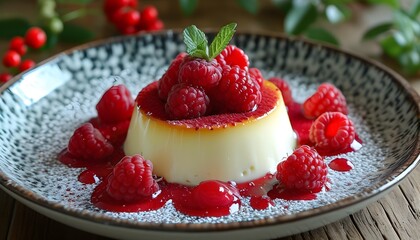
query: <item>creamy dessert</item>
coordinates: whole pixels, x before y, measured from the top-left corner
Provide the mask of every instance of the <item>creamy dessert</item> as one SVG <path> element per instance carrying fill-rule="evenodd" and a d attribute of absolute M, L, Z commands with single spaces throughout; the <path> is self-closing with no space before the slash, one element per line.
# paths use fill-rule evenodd
<path fill-rule="evenodd" d="M 270 82 L 265 81 L 262 90 L 262 101 L 255 111 L 239 114 L 233 113 L 205 116 L 197 119 L 177 120 L 167 120 L 162 117 L 164 108 L 163 104 L 155 104 L 159 101 L 157 83 L 153 83 L 140 92 L 136 102 L 137 106 L 134 110 L 124 147 L 124 152 L 128 155 L 140 154 L 153 162 L 155 175 L 164 177 L 167 181 L 190 185 L 198 185 L 201 181 L 213 179 L 224 181 L 246 182 L 263 176 L 268 173 L 274 173 L 279 162 L 292 153 L 296 145 L 296 139 L 279 89 Z"/>

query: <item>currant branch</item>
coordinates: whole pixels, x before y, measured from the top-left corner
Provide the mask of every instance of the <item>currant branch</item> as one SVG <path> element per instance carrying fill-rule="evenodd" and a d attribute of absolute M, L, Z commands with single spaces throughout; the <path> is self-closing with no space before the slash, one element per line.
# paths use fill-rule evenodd
<path fill-rule="evenodd" d="M 142 31 L 151 31 L 163 29 L 164 23 L 159 19 L 158 10 L 152 5 L 145 6 L 140 10 L 138 0 L 104 0 L 102 3 L 102 9 L 98 9 L 92 0 L 37 0 L 38 19 L 35 25 L 22 18 L 0 19 L 0 37 L 10 41 L 8 49 L 2 59 L 3 66 L 7 69 L 7 72 L 0 73 L 0 84 L 6 82 L 11 79 L 13 75 L 27 70 L 35 66 L 35 62 L 30 59 L 23 59 L 27 52 L 34 50 L 40 51 L 52 48 L 59 42 L 83 43 L 93 39 L 94 35 L 92 31 L 82 26 L 76 25 L 71 21 L 89 16 L 104 14 L 108 22 L 112 23 L 117 31 L 117 34 L 132 34 Z M 61 10 L 68 5 L 72 5 L 72 10 L 64 13 Z"/>

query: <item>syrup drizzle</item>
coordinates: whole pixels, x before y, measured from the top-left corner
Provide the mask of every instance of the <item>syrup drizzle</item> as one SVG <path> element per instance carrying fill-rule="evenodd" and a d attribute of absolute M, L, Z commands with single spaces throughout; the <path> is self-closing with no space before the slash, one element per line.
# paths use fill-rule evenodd
<path fill-rule="evenodd" d="M 241 206 L 241 198 L 249 197 L 251 207 L 257 210 L 262 210 L 275 205 L 273 199 L 294 200 L 314 200 L 321 189 L 311 192 L 302 192 L 286 189 L 280 185 L 274 175 L 269 173 L 262 177 L 249 182 L 237 184 L 233 182 L 224 183 L 227 187 L 234 188 L 235 193 L 233 202 L 225 206 L 211 207 L 204 207 L 198 202 L 194 201 L 192 194 L 194 187 L 171 183 L 162 180 L 158 182 L 160 189 L 158 192 L 149 197 L 145 197 L 135 202 L 123 202 L 116 200 L 109 196 L 106 190 L 108 175 L 112 172 L 113 166 L 125 156 L 121 146 L 114 146 L 117 151 L 111 156 L 101 162 L 91 163 L 73 157 L 67 150 L 63 150 L 59 155 L 60 162 L 72 168 L 87 168 L 78 177 L 78 181 L 87 184 L 99 183 L 92 194 L 91 201 L 96 207 L 109 211 L 118 212 L 132 212 L 156 210 L 164 206 L 166 202 L 171 201 L 177 210 L 187 215 L 203 217 L 218 217 L 228 215 L 239 210 Z M 309 130 L 311 125 L 314 120 L 307 119 L 303 116 L 300 104 L 294 102 L 288 108 L 289 117 L 293 128 L 298 136 L 298 145 L 312 145 L 309 139 Z M 323 156 L 331 156 L 349 152 L 356 151 L 362 147 L 362 140 L 357 136 L 349 148 L 338 151 L 334 151 L 322 149 L 316 149 Z M 354 167 L 352 163 L 346 159 L 342 158 L 336 158 L 328 165 L 332 170 L 339 171 L 350 171 Z M 324 188 L 327 192 L 330 187 L 328 182 Z"/>

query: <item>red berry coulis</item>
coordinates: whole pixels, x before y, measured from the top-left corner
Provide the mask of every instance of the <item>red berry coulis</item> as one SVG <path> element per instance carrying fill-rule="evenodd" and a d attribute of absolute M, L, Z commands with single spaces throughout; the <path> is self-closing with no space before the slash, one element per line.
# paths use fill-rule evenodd
<path fill-rule="evenodd" d="M 329 168 L 336 171 L 346 172 L 352 170 L 354 167 L 354 165 L 348 160 L 344 158 L 335 158 L 328 164 Z"/>

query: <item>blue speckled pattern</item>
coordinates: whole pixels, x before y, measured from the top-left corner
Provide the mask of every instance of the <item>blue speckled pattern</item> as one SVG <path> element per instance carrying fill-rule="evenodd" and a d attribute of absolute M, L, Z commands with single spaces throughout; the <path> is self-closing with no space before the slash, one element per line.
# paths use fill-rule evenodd
<path fill-rule="evenodd" d="M 170 225 L 182 223 L 207 224 L 203 228 L 212 228 L 211 224 L 224 223 L 247 223 L 264 224 L 264 218 L 282 222 L 282 216 L 292 216 L 303 212 L 309 216 L 331 208 L 337 208 L 383 190 L 399 180 L 401 174 L 405 175 L 410 167 L 418 162 L 420 125 L 418 95 L 409 91 L 406 83 L 383 69 L 360 58 L 329 48 L 299 40 L 291 40 L 283 37 L 251 34 L 237 34 L 232 42 L 248 54 L 252 66 L 260 68 L 266 78 L 277 76 L 283 77 L 291 85 L 294 97 L 301 102 L 313 93 L 321 82 L 331 82 L 343 91 L 349 105 L 349 116 L 354 122 L 358 133 L 364 144 L 359 151 L 341 155 L 351 161 L 355 166 L 351 172 L 328 172 L 332 190 L 319 193 L 317 200 L 307 201 L 291 201 L 275 200 L 277 206 L 261 211 L 252 210 L 246 198 L 242 210 L 230 216 L 218 218 L 203 218 L 191 217 L 178 213 L 169 202 L 161 210 L 139 213 L 113 213 L 100 210 L 91 205 L 89 198 L 95 185 L 84 185 L 76 180 L 82 169 L 71 169 L 58 162 L 57 155 L 65 146 L 75 127 L 96 115 L 95 105 L 105 90 L 115 83 L 125 83 L 134 95 L 143 87 L 163 74 L 172 58 L 184 50 L 182 35 L 172 32 L 163 32 L 152 35 L 142 35 L 111 40 L 87 45 L 56 57 L 22 75 L 8 88 L 0 92 L 0 183 L 12 191 L 30 200 L 61 212 L 89 219 L 105 219 L 116 224 L 139 225 L 147 228 L 147 223 Z M 327 163 L 334 158 L 327 157 Z M 231 225 L 235 228 L 242 225 Z"/>

